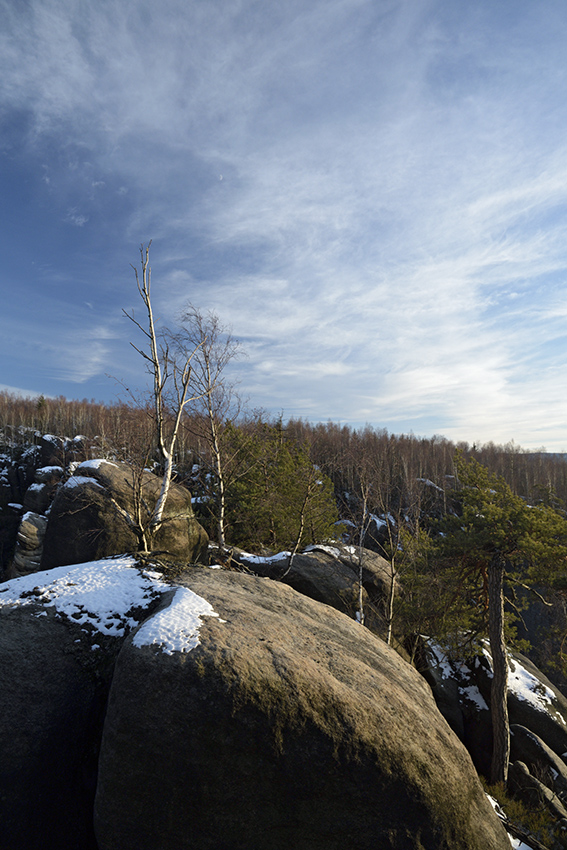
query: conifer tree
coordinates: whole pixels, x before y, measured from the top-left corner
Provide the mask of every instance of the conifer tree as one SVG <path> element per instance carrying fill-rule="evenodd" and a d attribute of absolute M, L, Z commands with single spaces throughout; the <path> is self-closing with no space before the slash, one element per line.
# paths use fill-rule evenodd
<path fill-rule="evenodd" d="M 564 568 L 567 555 L 567 524 L 563 515 L 547 504 L 531 506 L 513 492 L 503 479 L 492 473 L 473 458 L 467 461 L 459 453 L 455 461 L 460 485 L 461 509 L 459 515 L 447 517 L 440 525 L 438 552 L 458 573 L 464 589 L 470 590 L 471 584 L 480 579 L 484 597 L 481 608 L 486 613 L 493 672 L 491 691 L 491 710 L 493 730 L 493 752 L 490 778 L 493 783 L 505 782 L 507 778 L 510 745 L 507 706 L 507 662 L 505 622 L 508 615 L 505 609 L 505 588 L 516 583 L 528 587 L 536 582 L 551 582 L 555 571 Z"/>
<path fill-rule="evenodd" d="M 338 518 L 332 483 L 329 478 L 314 466 L 306 450 L 293 440 L 287 440 L 281 422 L 275 425 L 263 423 L 251 436 L 235 426 L 232 430 L 232 452 L 237 449 L 244 474 L 235 478 L 227 488 L 227 526 L 232 542 L 239 545 L 267 546 L 271 548 L 290 548 L 297 552 L 300 546 L 329 539 L 336 534 L 335 524 Z"/>

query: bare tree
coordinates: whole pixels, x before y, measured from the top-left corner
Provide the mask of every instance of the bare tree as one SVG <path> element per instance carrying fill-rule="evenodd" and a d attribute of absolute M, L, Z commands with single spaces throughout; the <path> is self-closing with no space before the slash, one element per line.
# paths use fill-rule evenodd
<path fill-rule="evenodd" d="M 208 457 L 200 459 L 207 461 L 215 481 L 213 496 L 216 508 L 217 542 L 222 549 L 226 544 L 225 523 L 228 455 L 223 438 L 227 424 L 237 419 L 241 410 L 241 402 L 234 383 L 227 378 L 226 369 L 230 362 L 242 353 L 240 343 L 234 339 L 229 329 L 221 324 L 218 316 L 213 312 L 204 313 L 191 304 L 187 304 L 180 317 L 182 329 L 175 337 L 176 350 L 181 353 L 182 360 L 189 354 L 192 359 L 192 379 L 195 392 L 190 410 L 198 414 L 188 428 L 207 443 Z"/>
<path fill-rule="evenodd" d="M 123 311 L 124 315 L 146 336 L 146 348 L 141 348 L 132 343 L 132 347 L 145 359 L 148 373 L 152 376 L 152 403 L 156 442 L 162 469 L 162 483 L 155 504 L 143 512 L 139 510 L 138 521 L 142 527 L 141 539 L 145 549 L 151 548 L 150 543 L 162 524 L 164 510 L 171 484 L 173 472 L 174 452 L 183 413 L 189 403 L 201 397 L 202 391 L 198 386 L 192 394 L 193 361 L 205 340 L 201 340 L 181 352 L 176 344 L 176 336 L 167 330 L 158 334 L 151 302 L 151 269 L 149 259 L 151 242 L 140 247 L 140 271 L 133 265 L 137 287 L 146 311 L 147 326 L 138 321 L 132 312 Z M 141 508 L 143 500 L 141 491 L 137 496 L 137 504 Z M 141 517 L 147 513 L 149 517 L 147 523 Z"/>

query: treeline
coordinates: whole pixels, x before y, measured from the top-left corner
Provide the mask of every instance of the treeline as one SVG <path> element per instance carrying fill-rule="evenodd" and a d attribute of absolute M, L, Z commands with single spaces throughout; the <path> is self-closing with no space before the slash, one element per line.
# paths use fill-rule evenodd
<path fill-rule="evenodd" d="M 429 487 L 428 493 L 444 506 L 455 485 L 455 456 L 458 449 L 464 457 L 474 458 L 490 471 L 502 477 L 514 493 L 535 504 L 543 502 L 565 508 L 567 504 L 567 462 L 564 457 L 543 451 L 529 452 L 513 443 L 505 445 L 455 443 L 442 436 L 420 437 L 410 434 L 395 435 L 373 427 L 356 428 L 331 422 L 313 424 L 298 418 L 284 423 L 260 412 L 243 415 L 233 426 L 242 434 L 267 434 L 266 425 L 277 427 L 281 440 L 292 446 L 300 446 L 333 483 L 338 502 L 347 494 L 358 498 L 366 491 L 369 498 L 369 508 L 376 512 L 409 510 Z M 68 401 L 64 396 L 25 398 L 3 391 L 0 395 L 0 426 L 5 446 L 27 443 L 36 435 L 49 433 L 72 437 L 80 434 L 112 449 L 118 457 L 127 460 L 143 452 L 151 458 L 153 434 L 152 410 L 119 401 L 108 404 L 85 399 Z M 176 462 L 181 477 L 189 476 L 193 464 L 207 458 L 207 442 L 198 436 L 204 431 L 197 414 L 188 412 L 178 444 Z"/>
<path fill-rule="evenodd" d="M 498 445 L 491 442 L 482 445 L 454 442 L 442 436 L 424 437 L 390 434 L 384 429 L 377 429 L 369 426 L 359 429 L 333 423 L 311 424 L 301 420 L 291 420 L 286 426 L 287 433 L 295 439 L 308 445 L 312 459 L 330 475 L 337 491 L 358 492 L 370 481 L 374 494 L 386 505 L 412 502 L 416 492 L 428 483 L 448 494 L 454 489 L 456 477 L 455 459 L 458 451 L 466 458 L 473 458 L 493 473 L 503 478 L 514 493 L 533 503 L 545 502 L 567 507 L 567 457 L 542 451 L 529 452 L 513 443 Z"/>

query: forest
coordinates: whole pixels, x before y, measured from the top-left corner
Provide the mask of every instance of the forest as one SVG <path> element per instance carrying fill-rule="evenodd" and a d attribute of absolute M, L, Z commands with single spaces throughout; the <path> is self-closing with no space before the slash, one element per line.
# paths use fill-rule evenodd
<path fill-rule="evenodd" d="M 246 481 L 259 479 L 261 469 L 265 484 L 268 469 L 286 466 L 289 474 L 272 483 L 272 489 L 289 487 L 291 478 L 303 475 L 309 479 L 309 468 L 314 465 L 332 484 L 333 498 L 342 519 L 351 520 L 352 500 L 360 502 L 365 491 L 368 512 L 378 516 L 403 514 L 407 517 L 418 508 L 430 517 L 445 513 L 457 483 L 456 457 L 473 458 L 491 473 L 503 479 L 513 493 L 531 504 L 545 503 L 564 511 L 567 505 L 567 458 L 561 454 L 524 450 L 513 442 L 506 445 L 455 443 L 442 436 L 422 437 L 411 434 L 396 435 L 370 425 L 360 428 L 332 423 L 313 423 L 300 419 L 281 420 L 261 411 L 238 410 L 238 417 L 218 422 L 223 444 L 223 460 L 230 491 L 243 497 Z M 13 454 L 46 433 L 70 437 L 82 435 L 102 451 L 125 461 L 156 459 L 155 424 L 151 404 L 135 404 L 128 400 L 107 404 L 93 400 L 71 400 L 41 396 L 31 399 L 0 390 L 0 438 L 4 451 Z M 187 407 L 175 448 L 176 478 L 195 490 L 194 496 L 205 497 L 207 488 L 215 489 L 210 477 L 214 466 L 207 417 L 200 410 Z M 237 525 L 227 527 L 227 542 L 237 544 L 244 541 Z M 286 546 L 290 541 L 277 536 L 265 540 L 260 537 L 252 542 Z M 301 498 L 298 492 L 288 495 L 290 500 Z"/>

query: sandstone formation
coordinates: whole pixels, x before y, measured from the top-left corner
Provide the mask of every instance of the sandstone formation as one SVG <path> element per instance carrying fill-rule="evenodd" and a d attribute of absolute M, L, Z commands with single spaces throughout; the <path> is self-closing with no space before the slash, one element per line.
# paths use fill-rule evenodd
<path fill-rule="evenodd" d="M 209 570 L 194 570 L 180 583 L 211 603 L 219 618 L 207 617 L 200 627 L 200 644 L 188 652 L 166 652 L 143 637 L 151 620 L 125 642 L 117 661 L 103 733 L 95 811 L 95 830 L 100 850 L 177 850 L 181 848 L 247 850 L 335 850 L 372 848 L 408 850 L 510 849 L 507 836 L 483 793 L 468 754 L 442 718 L 423 679 L 391 649 L 351 619 L 276 582 L 252 576 Z"/>
<path fill-rule="evenodd" d="M 141 504 L 142 519 L 145 523 L 159 493 L 161 479 L 149 472 L 142 472 L 139 489 L 136 472 L 130 465 L 102 460 L 92 460 L 79 464 L 72 475 L 58 491 L 51 508 L 40 567 L 47 569 L 57 566 L 84 562 L 125 552 L 136 551 L 140 546 L 137 518 L 137 499 Z M 173 483 L 167 499 L 162 526 L 154 537 L 154 548 L 167 551 L 172 556 L 187 562 L 206 562 L 208 537 L 195 518 L 191 505 L 191 494 L 185 489 Z"/>
<path fill-rule="evenodd" d="M 539 795 L 540 801 L 544 801 L 554 817 L 563 817 L 562 808 L 567 802 L 567 768 L 564 761 L 567 751 L 567 699 L 529 659 L 519 653 L 509 651 L 508 694 L 508 707 L 511 734 L 510 773 L 511 786 L 531 802 Z M 491 661 L 487 644 L 482 654 L 466 663 L 461 660 L 449 660 L 436 642 L 423 640 L 420 650 L 420 663 L 422 673 L 429 683 L 440 711 L 468 749 L 478 772 L 489 777 L 493 737 L 490 709 Z"/>
<path fill-rule="evenodd" d="M 389 563 L 375 552 L 357 547 L 336 544 L 311 546 L 295 557 L 290 568 L 287 552 L 270 558 L 259 558 L 236 551 L 232 562 L 242 565 L 251 572 L 283 582 L 304 595 L 329 605 L 354 618 L 359 606 L 359 558 L 362 550 L 363 566 L 362 575 L 365 624 L 372 630 L 378 633 L 383 630 L 385 601 L 390 593 L 391 571 Z"/>
<path fill-rule="evenodd" d="M 47 518 L 43 515 L 28 511 L 23 515 L 18 531 L 16 548 L 12 565 L 9 574 L 9 578 L 21 576 L 36 572 L 40 569 L 40 564 L 43 548 L 43 543 L 47 526 Z"/>
<path fill-rule="evenodd" d="M 98 751 L 109 685 L 115 657 L 127 631 L 150 613 L 163 592 L 132 567 L 133 561 L 122 565 L 103 562 L 89 570 L 85 566 L 36 574 L 0 584 L 0 847 L 4 850 L 97 850 L 92 827 L 92 809 L 96 783 Z M 117 613 L 109 603 L 115 595 L 124 608 L 132 607 L 128 616 Z M 121 574 L 128 576 L 135 592 L 131 592 Z"/>

